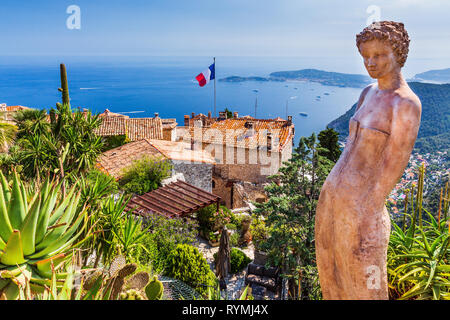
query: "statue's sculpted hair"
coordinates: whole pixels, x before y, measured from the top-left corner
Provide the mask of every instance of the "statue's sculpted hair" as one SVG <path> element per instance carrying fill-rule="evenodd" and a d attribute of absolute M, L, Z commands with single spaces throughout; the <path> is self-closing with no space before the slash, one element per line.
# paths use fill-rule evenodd
<path fill-rule="evenodd" d="M 378 22 L 374 22 L 365 28 L 364 28 L 362 32 L 356 35 L 356 43 L 359 51 L 359 48 L 361 43 L 376 39 L 388 42 L 391 46 L 396 57 L 396 59 L 401 68 L 403 67 L 406 61 L 408 55 L 409 49 L 409 44 L 410 40 L 407 32 L 405 28 L 403 23 L 391 21 L 382 21 Z"/>

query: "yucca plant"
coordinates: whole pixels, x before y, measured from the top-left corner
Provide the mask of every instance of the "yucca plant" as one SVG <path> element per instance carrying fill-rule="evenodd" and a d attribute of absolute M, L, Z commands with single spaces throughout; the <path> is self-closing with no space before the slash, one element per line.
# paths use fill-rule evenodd
<path fill-rule="evenodd" d="M 86 211 L 77 211 L 80 193 L 76 193 L 76 184 L 71 188 L 65 198 L 61 197 L 61 184 L 47 179 L 34 194 L 27 192 L 25 186 L 19 178 L 16 172 L 13 173 L 11 188 L 4 175 L 0 171 L 0 283 L 0 297 L 8 299 L 17 299 L 20 291 L 19 287 L 23 289 L 28 285 L 33 292 L 39 292 L 43 290 L 45 285 L 51 285 L 52 270 L 62 265 L 71 254 L 67 253 L 81 232 L 78 228 L 83 220 Z"/>
<path fill-rule="evenodd" d="M 208 287 L 208 293 L 206 301 L 207 300 L 234 300 L 229 298 L 227 294 L 226 294 L 224 298 L 221 293 L 220 286 L 220 284 L 218 284 L 216 289 L 212 289 L 211 287 Z M 253 300 L 253 298 L 249 291 L 249 287 L 248 284 L 242 292 L 239 298 L 235 299 L 238 300 Z"/>
<path fill-rule="evenodd" d="M 112 231 L 118 241 L 119 245 L 119 252 L 125 256 L 128 260 L 132 260 L 131 257 L 132 252 L 135 248 L 140 247 L 145 251 L 148 251 L 142 244 L 141 240 L 146 234 L 150 226 L 143 228 L 142 226 L 142 222 L 139 217 L 137 217 L 130 211 L 125 215 L 121 224 L 116 224 L 112 225 Z"/>
<path fill-rule="evenodd" d="M 438 220 L 422 206 L 423 183 L 425 171 L 423 165 L 419 170 L 419 181 L 416 196 L 414 200 L 414 187 L 411 191 L 409 200 L 411 213 L 408 213 L 408 207 L 406 203 L 402 228 L 392 222 L 393 228 L 388 249 L 388 271 L 390 296 L 394 299 L 431 299 L 435 300 L 450 299 L 450 235 L 446 226 L 448 222 L 447 214 L 450 195 L 447 187 L 445 196 L 441 196 L 439 208 L 444 209 L 443 215 L 439 210 Z M 406 226 L 407 217 L 411 224 Z M 423 218 L 422 212 L 426 214 Z"/>

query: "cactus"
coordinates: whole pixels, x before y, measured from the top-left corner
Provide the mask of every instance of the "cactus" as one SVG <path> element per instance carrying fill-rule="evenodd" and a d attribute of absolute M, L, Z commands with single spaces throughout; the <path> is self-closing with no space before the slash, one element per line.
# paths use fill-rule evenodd
<path fill-rule="evenodd" d="M 114 273 L 118 274 L 109 280 L 109 284 L 108 286 L 112 285 L 112 289 L 111 296 L 112 299 L 117 299 L 119 295 L 122 291 L 125 283 L 125 278 L 135 272 L 137 268 L 137 264 L 127 264 Z"/>
<path fill-rule="evenodd" d="M 87 276 L 82 288 L 85 291 L 95 290 L 93 294 L 85 293 L 86 296 L 91 295 L 91 296 L 103 299 L 119 300 L 145 300 L 144 289 L 148 282 L 150 277 L 148 273 L 144 271 L 138 272 L 134 274 L 137 268 L 137 264 L 131 263 L 127 264 L 124 256 L 120 255 L 113 259 L 108 269 L 98 270 Z M 98 280 L 100 280 L 100 287 L 94 288 Z M 99 294 L 96 292 L 102 292 Z"/>
<path fill-rule="evenodd" d="M 147 272 L 141 271 L 131 276 L 126 282 L 126 288 L 129 289 L 143 290 L 145 288 L 149 281 L 150 276 Z"/>
<path fill-rule="evenodd" d="M 67 76 L 66 68 L 64 64 L 60 64 L 61 87 L 62 88 L 58 88 L 58 91 L 62 92 L 62 99 L 63 105 L 70 105 L 70 101 Z"/>
<path fill-rule="evenodd" d="M 145 288 L 145 292 L 148 299 L 151 300 L 161 300 L 163 293 L 164 288 L 162 282 L 158 280 L 157 276 L 154 276 L 152 280 Z"/>
<path fill-rule="evenodd" d="M 99 278 L 103 276 L 101 270 L 96 270 L 90 274 L 86 276 L 86 279 L 84 283 L 83 284 L 83 290 L 88 291 L 91 289 L 98 280 Z"/>
<path fill-rule="evenodd" d="M 141 293 L 139 291 L 132 289 L 125 292 L 121 293 L 120 298 L 120 300 L 145 300 Z"/>

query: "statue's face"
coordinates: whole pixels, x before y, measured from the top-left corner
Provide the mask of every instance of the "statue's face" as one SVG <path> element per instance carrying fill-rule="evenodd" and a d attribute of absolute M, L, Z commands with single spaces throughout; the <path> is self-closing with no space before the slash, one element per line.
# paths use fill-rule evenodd
<path fill-rule="evenodd" d="M 375 79 L 381 78 L 385 76 L 390 73 L 397 72 L 400 68 L 397 62 L 395 55 L 389 43 L 376 39 L 367 41 L 360 44 L 359 49 L 360 53 L 363 58 L 365 66 L 370 76 Z"/>

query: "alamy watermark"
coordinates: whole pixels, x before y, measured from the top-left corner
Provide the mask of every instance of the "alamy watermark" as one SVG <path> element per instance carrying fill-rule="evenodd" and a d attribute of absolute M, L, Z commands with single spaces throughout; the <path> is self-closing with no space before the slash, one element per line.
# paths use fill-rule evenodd
<path fill-rule="evenodd" d="M 375 23 L 379 23 L 379 22 L 381 19 L 381 9 L 379 6 L 375 5 L 371 5 L 367 7 L 366 12 L 366 13 L 370 14 L 366 21 L 366 25 L 368 26 L 375 22 Z"/>
<path fill-rule="evenodd" d="M 77 30 L 81 29 L 81 10 L 79 6 L 75 5 L 71 5 L 67 7 L 66 12 L 66 13 L 71 15 L 66 19 L 66 25 L 69 30 Z"/>
<path fill-rule="evenodd" d="M 367 288 L 370 289 L 375 290 L 379 290 L 381 287 L 381 272 L 379 267 L 375 265 L 371 265 L 366 268 L 366 275 L 368 276 L 367 281 Z"/>

